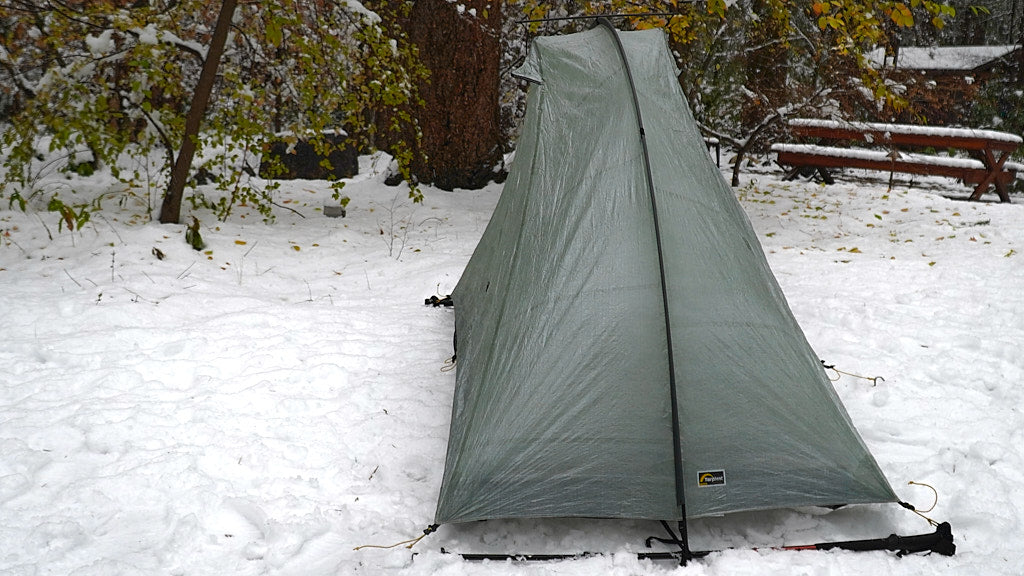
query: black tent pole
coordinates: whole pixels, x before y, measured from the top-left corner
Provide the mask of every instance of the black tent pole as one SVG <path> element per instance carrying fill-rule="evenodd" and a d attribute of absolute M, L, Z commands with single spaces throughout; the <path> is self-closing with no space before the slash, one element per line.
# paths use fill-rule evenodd
<path fill-rule="evenodd" d="M 599 17 L 596 22 L 611 33 L 623 64 L 632 96 L 643 154 L 647 185 L 650 196 L 658 257 L 666 337 L 672 424 L 675 488 L 679 517 L 679 526 L 680 534 L 678 541 L 682 551 L 680 563 L 684 565 L 693 557 L 689 549 L 686 522 L 686 513 L 679 418 L 679 413 L 675 375 L 674 351 L 669 310 L 669 302 L 664 255 L 656 196 L 650 157 L 641 110 L 639 99 L 627 56 L 617 30 L 606 17 Z"/>
<path fill-rule="evenodd" d="M 949 522 L 937 524 L 935 532 L 908 536 L 901 536 L 894 534 L 884 538 L 851 541 L 825 542 L 808 545 L 771 547 L 763 550 L 790 551 L 806 551 L 813 550 L 824 551 L 836 549 L 851 551 L 887 551 L 896 552 L 897 557 L 920 553 L 933 553 L 944 556 L 955 556 L 956 547 Z M 469 561 L 491 560 L 496 561 L 548 561 L 574 559 L 603 555 L 591 552 L 580 552 L 572 554 L 461 554 L 462 558 Z M 682 555 L 678 552 L 654 552 L 638 553 L 637 558 L 643 560 L 677 560 L 681 562 L 706 556 L 714 552 L 710 551 L 688 551 Z M 442 553 L 448 552 L 442 548 Z"/>

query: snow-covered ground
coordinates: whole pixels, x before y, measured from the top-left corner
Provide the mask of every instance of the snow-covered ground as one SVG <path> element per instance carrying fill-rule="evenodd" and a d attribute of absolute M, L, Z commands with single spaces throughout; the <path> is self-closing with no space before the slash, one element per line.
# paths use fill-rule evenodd
<path fill-rule="evenodd" d="M 414 538 L 431 522 L 442 470 L 455 372 L 442 370 L 451 354 L 453 311 L 423 306 L 424 297 L 451 292 L 494 207 L 501 187 L 449 193 L 427 188 L 423 205 L 410 204 L 404 188 L 386 188 L 375 175 L 358 177 L 344 189 L 352 199 L 346 219 L 325 218 L 320 211 L 330 191 L 320 182 L 286 182 L 277 200 L 306 216 L 280 210 L 273 226 L 242 210 L 224 224 L 200 212 L 207 252 L 195 252 L 185 243 L 183 226 L 151 224 L 132 202 L 96 217 L 81 231 L 58 233 L 55 213 L 0 210 L 0 575 L 444 574 L 709 574 L 1020 574 L 1024 561 L 1024 413 L 1024 204 L 971 203 L 948 198 L 968 191 L 948 179 L 898 180 L 889 192 L 886 177 L 841 179 L 835 186 L 780 181 L 779 172 L 747 173 L 738 192 L 795 312 L 819 356 L 842 371 L 885 380 L 840 377 L 834 384 L 861 433 L 900 496 L 926 510 L 934 495 L 911 480 L 935 486 L 940 500 L 928 516 L 953 523 L 957 555 L 896 558 L 892 553 L 779 552 L 764 547 L 932 531 L 925 521 L 896 505 L 744 514 L 689 522 L 694 549 L 732 548 L 683 567 L 635 559 L 647 535 L 662 535 L 658 523 L 609 521 L 497 521 L 441 528 L 411 549 L 353 548 Z M 609 552 L 603 556 L 544 564 L 468 563 L 440 548 L 462 552 Z M 71 180 L 67 187 L 94 194 L 87 181 Z"/>

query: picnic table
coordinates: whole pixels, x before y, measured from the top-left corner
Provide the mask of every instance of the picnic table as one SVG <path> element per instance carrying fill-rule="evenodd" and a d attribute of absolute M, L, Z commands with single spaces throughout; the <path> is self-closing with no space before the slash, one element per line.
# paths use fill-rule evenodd
<path fill-rule="evenodd" d="M 803 140 L 816 139 L 818 143 L 777 143 L 772 146 L 780 164 L 794 168 L 787 176 L 789 180 L 806 168 L 816 168 L 827 183 L 834 183 L 828 168 L 853 168 L 952 177 L 974 187 L 970 200 L 978 200 L 993 185 L 1002 202 L 1009 202 L 1009 188 L 1018 171 L 1024 171 L 1023 165 L 1007 161 L 1009 157 L 1024 141 L 1020 136 L 996 131 L 881 123 L 851 122 L 811 119 L 792 119 L 788 124 L 793 135 Z M 899 148 L 927 148 L 939 150 L 955 150 L 965 152 L 969 157 L 957 157 L 905 152 Z M 862 143 L 857 149 L 848 146 L 850 141 Z"/>

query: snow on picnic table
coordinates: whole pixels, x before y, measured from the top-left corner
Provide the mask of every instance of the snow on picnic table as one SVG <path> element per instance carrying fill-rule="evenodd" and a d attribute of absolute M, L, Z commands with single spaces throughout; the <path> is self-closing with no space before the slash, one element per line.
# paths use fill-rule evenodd
<path fill-rule="evenodd" d="M 945 197 L 968 192 L 948 178 L 902 179 L 888 192 L 885 179 L 848 181 L 825 188 L 807 182 L 783 182 L 777 172 L 746 174 L 738 192 L 799 321 L 819 356 L 849 373 L 884 377 L 875 384 L 845 375 L 834 384 L 862 435 L 900 496 L 923 509 L 932 505 L 932 493 L 907 481 L 927 482 L 941 495 L 931 517 L 952 522 L 958 555 L 898 558 L 889 553 L 777 552 L 767 546 L 929 532 L 927 523 L 895 505 L 740 514 L 689 522 L 694 549 L 732 548 L 683 567 L 635 559 L 647 535 L 661 535 L 657 522 L 579 520 L 495 521 L 443 527 L 413 548 L 352 550 L 360 544 L 389 544 L 416 536 L 432 519 L 445 454 L 454 372 L 441 371 L 451 350 L 453 311 L 423 306 L 424 297 L 451 292 L 489 218 L 501 186 L 450 193 L 428 189 L 422 206 L 365 175 L 345 187 L 352 199 L 347 219 L 324 218 L 319 209 L 330 197 L 324 182 L 288 182 L 277 199 L 307 217 L 283 211 L 272 227 L 244 209 L 225 224 L 200 211 L 207 252 L 195 252 L 184 243 L 182 227 L 148 222 L 137 203 L 107 212 L 80 231 L 58 233 L 54 214 L 0 210 L 0 324 L 0 575 L 461 574 L 1019 574 L 1024 562 L 1021 518 L 1024 499 L 1024 421 L 1021 386 L 1024 375 L 1024 204 L 966 203 Z M 599 557 L 543 564 L 469 563 L 439 548 L 465 552 L 611 552 Z M 86 195 L 90 182 L 75 179 L 66 184 Z"/>
<path fill-rule="evenodd" d="M 975 138 L 993 141 L 1021 144 L 1024 140 L 1020 135 L 984 129 L 978 129 L 938 126 L 841 121 L 836 120 L 799 118 L 788 120 L 788 125 L 838 130 L 851 130 L 863 132 L 880 132 L 884 134 L 893 134 L 927 136 L 941 138 Z"/>

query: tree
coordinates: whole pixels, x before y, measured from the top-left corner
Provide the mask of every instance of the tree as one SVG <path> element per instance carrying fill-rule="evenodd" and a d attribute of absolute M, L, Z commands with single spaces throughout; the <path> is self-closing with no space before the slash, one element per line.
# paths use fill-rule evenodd
<path fill-rule="evenodd" d="M 501 5 L 487 0 L 466 0 L 457 4 L 444 0 L 421 0 L 416 2 L 408 16 L 401 19 L 400 24 L 418 50 L 420 60 L 429 73 L 416 88 L 423 105 L 411 108 L 409 113 L 416 118 L 420 134 L 391 134 L 401 140 L 416 143 L 410 165 L 411 176 L 417 181 L 431 184 L 444 190 L 480 188 L 497 177 L 505 148 L 505 138 L 502 131 L 499 102 L 502 16 Z"/>
<path fill-rule="evenodd" d="M 1019 42 L 1021 32 L 1024 28 L 1024 0 L 947 0 L 948 5 L 956 12 L 956 18 L 951 19 L 944 28 L 917 28 L 905 31 L 902 39 L 905 44 L 915 46 L 948 45 L 982 45 L 1013 44 Z"/>
<path fill-rule="evenodd" d="M 160 214 L 160 223 L 178 223 L 180 219 L 181 202 L 199 136 L 200 125 L 206 110 L 228 33 L 228 29 L 235 11 L 237 0 L 223 0 L 216 26 L 189 109 L 185 123 L 181 146 L 173 166 L 168 190 L 164 197 Z"/>
<path fill-rule="evenodd" d="M 34 186 L 40 167 L 36 159 L 42 145 L 49 156 L 90 154 L 98 164 L 107 167 L 133 191 L 147 178 L 139 164 L 159 152 L 158 181 L 166 183 L 184 138 L 186 114 L 204 62 L 217 9 L 200 0 L 117 0 L 77 2 L 13 2 L 0 5 L 0 88 L 11 101 L 11 116 L 0 137 L 6 156 L 5 195 L 24 206 L 34 198 L 49 202 Z M 253 163 L 275 132 L 285 130 L 297 137 L 308 137 L 325 149 L 324 131 L 346 129 L 353 139 L 369 143 L 373 132 L 365 127 L 371 110 L 401 110 L 417 99 L 416 86 L 423 73 L 405 33 L 380 15 L 410 10 L 411 2 L 380 2 L 378 7 L 352 0 L 269 0 L 241 4 L 230 30 L 203 129 L 193 141 L 200 164 L 214 172 L 218 190 L 216 199 L 193 193 L 192 202 L 212 208 L 219 217 L 227 217 L 235 205 L 243 201 L 271 219 L 275 184 L 254 177 Z M 408 114 L 393 115 L 395 126 L 415 122 Z M 411 154 L 398 158 L 407 167 Z M 396 150 L 411 146 L 398 142 Z"/>

